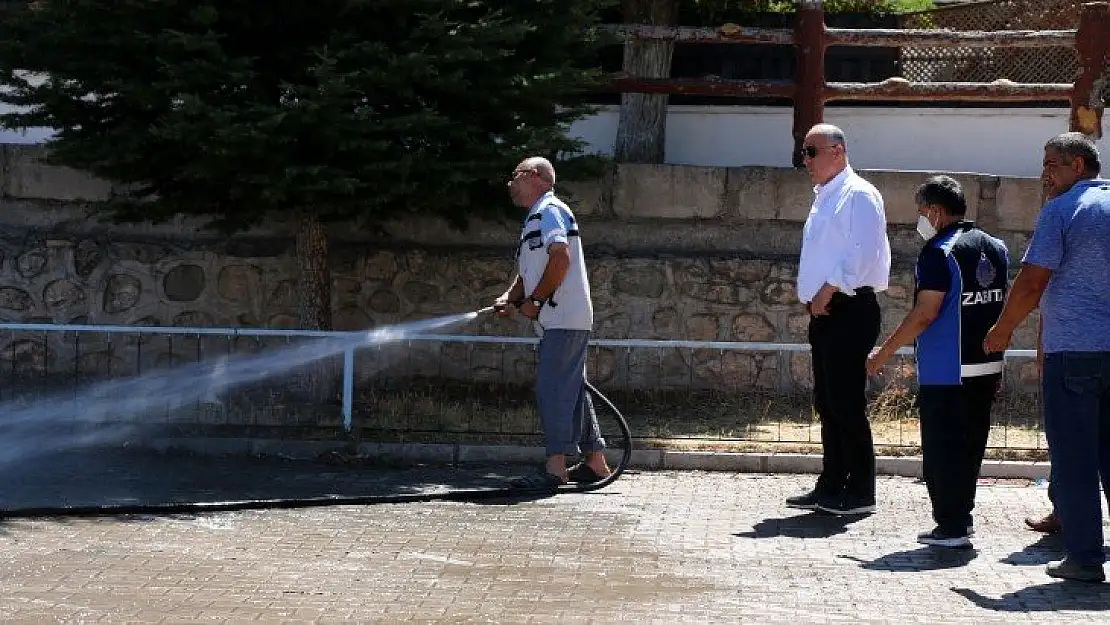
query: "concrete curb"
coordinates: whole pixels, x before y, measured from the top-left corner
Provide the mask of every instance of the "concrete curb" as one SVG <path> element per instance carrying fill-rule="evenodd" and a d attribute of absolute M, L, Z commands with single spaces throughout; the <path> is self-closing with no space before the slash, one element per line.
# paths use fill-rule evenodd
<path fill-rule="evenodd" d="M 631 468 L 647 470 L 688 470 L 760 473 L 815 474 L 821 472 L 821 456 L 806 454 L 729 452 L 670 451 L 654 449 L 633 450 Z M 386 460 L 446 463 L 465 462 L 542 462 L 543 450 L 537 447 L 477 445 L 400 443 L 364 443 L 357 446 L 357 456 Z M 210 455 L 271 455 L 294 459 L 311 459 L 328 452 L 351 452 L 349 443 L 342 441 L 288 441 L 267 439 L 198 437 L 153 439 L 141 442 L 139 446 L 163 452 L 174 450 Z M 1036 480 L 1048 476 L 1050 464 L 1046 462 L 1029 462 L 985 460 L 979 475 L 984 478 Z M 921 457 L 877 457 L 876 463 L 877 474 L 920 478 L 922 474 Z"/>

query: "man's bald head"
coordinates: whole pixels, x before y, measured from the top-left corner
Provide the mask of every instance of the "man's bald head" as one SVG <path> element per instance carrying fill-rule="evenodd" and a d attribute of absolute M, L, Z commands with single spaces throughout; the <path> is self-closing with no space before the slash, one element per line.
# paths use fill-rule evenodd
<path fill-rule="evenodd" d="M 802 158 L 813 182 L 818 185 L 826 184 L 847 167 L 847 146 L 844 132 L 838 127 L 831 124 L 822 123 L 814 126 L 807 132 L 802 147 Z"/>
<path fill-rule="evenodd" d="M 514 170 L 508 186 L 512 200 L 516 205 L 526 208 L 530 207 L 542 196 L 553 189 L 556 177 L 554 167 L 548 159 L 536 156 L 527 158 L 520 162 Z"/>
<path fill-rule="evenodd" d="M 553 186 L 556 179 L 554 167 L 548 159 L 541 157 L 530 157 L 521 162 L 517 169 L 533 170 L 537 173 L 539 178 Z"/>
<path fill-rule="evenodd" d="M 846 139 L 845 134 L 841 128 L 832 124 L 824 123 L 816 125 L 810 129 L 806 136 L 819 136 L 825 138 L 825 145 L 837 145 L 844 146 L 846 152 Z"/>

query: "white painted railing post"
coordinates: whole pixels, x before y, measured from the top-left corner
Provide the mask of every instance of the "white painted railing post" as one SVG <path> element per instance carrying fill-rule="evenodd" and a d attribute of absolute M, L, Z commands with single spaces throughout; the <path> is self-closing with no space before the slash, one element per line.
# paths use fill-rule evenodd
<path fill-rule="evenodd" d="M 352 416 L 353 410 L 354 363 L 354 346 L 349 346 L 344 349 L 344 354 L 342 380 L 342 390 L 343 394 L 342 405 L 343 425 L 345 432 L 351 432 L 353 425 L 353 420 Z"/>

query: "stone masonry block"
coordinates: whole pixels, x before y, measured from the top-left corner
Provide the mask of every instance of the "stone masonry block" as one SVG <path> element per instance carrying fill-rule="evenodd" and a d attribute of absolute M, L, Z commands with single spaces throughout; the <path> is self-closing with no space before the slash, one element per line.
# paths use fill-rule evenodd
<path fill-rule="evenodd" d="M 717 217 L 722 211 L 727 174 L 724 168 L 643 164 L 621 164 L 617 166 L 613 195 L 613 209 L 616 215 L 623 218 L 706 219 Z"/>
<path fill-rule="evenodd" d="M 775 217 L 778 197 L 775 173 L 775 169 L 767 167 L 728 168 L 727 174 L 724 209 L 726 217 L 737 217 L 742 219 L 763 220 Z"/>
<path fill-rule="evenodd" d="M 1038 178 L 1003 178 L 1000 183 L 997 194 L 997 211 L 999 228 L 1005 230 L 1021 230 L 1028 231 L 1033 229 L 1040 211 L 1041 203 L 1042 186 Z"/>
<path fill-rule="evenodd" d="M 577 216 L 609 215 L 611 211 L 612 201 L 612 186 L 613 174 L 612 170 L 606 170 L 597 180 L 578 180 L 558 183 L 557 191 Z"/>
<path fill-rule="evenodd" d="M 888 224 L 899 224 L 908 225 L 917 223 L 918 214 L 914 196 L 916 187 L 935 174 L 926 172 L 869 171 L 859 171 L 860 175 L 875 185 L 883 197 Z M 980 194 L 979 178 L 973 175 L 955 174 L 947 174 L 956 179 L 962 186 L 968 206 L 967 219 L 977 219 Z"/>
<path fill-rule="evenodd" d="M 994 200 L 997 196 L 998 186 L 1001 179 L 993 176 L 985 176 L 980 179 L 980 199 L 985 200 Z"/>
<path fill-rule="evenodd" d="M 23 199 L 36 199 L 66 201 L 98 201 L 107 199 L 110 195 L 112 187 L 110 183 L 74 169 L 52 166 L 44 163 L 45 149 L 37 146 L 5 145 L 5 160 L 3 188 L 6 196 Z"/>
<path fill-rule="evenodd" d="M 777 191 L 776 196 L 777 210 L 774 215 L 776 219 L 791 221 L 804 222 L 809 214 L 814 198 L 813 185 L 806 170 L 794 169 L 776 169 L 774 175 Z"/>

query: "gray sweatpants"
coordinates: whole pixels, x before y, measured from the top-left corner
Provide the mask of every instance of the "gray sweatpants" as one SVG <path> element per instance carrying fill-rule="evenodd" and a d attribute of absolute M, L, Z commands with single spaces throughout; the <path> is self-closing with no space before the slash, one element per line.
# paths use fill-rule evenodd
<path fill-rule="evenodd" d="M 539 345 L 539 357 L 536 388 L 538 407 L 544 436 L 547 455 L 587 453 L 604 450 L 605 443 L 601 436 L 592 400 L 585 387 L 587 348 L 591 332 L 582 330 L 545 329 Z"/>

